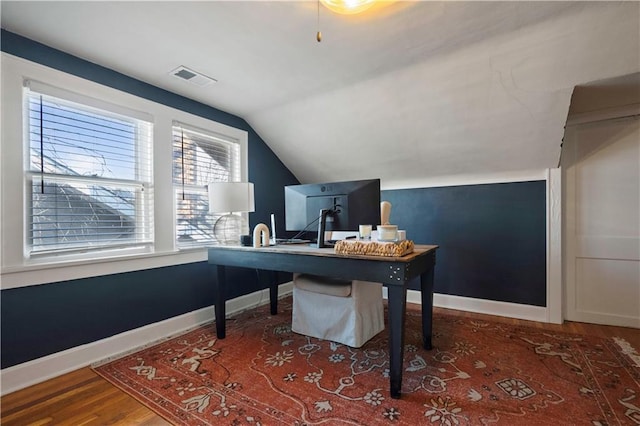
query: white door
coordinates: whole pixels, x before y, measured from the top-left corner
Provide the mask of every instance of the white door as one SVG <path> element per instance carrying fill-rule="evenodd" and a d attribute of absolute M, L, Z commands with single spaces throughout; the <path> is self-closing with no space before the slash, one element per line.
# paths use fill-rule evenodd
<path fill-rule="evenodd" d="M 565 258 L 566 319 L 575 321 L 634 327 L 640 328 L 640 121 L 636 116 L 568 126 L 565 135 L 565 144 L 563 148 L 563 164 L 565 199 Z"/>

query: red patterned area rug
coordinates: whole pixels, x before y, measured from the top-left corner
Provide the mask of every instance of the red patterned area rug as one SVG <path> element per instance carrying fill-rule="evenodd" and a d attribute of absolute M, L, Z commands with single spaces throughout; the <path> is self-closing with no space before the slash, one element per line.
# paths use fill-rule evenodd
<path fill-rule="evenodd" d="M 442 314 L 434 314 L 434 350 L 421 349 L 420 312 L 407 313 L 402 399 L 391 399 L 389 394 L 387 332 L 382 332 L 360 349 L 294 334 L 290 329 L 290 298 L 279 302 L 280 314 L 270 317 L 267 306 L 244 312 L 227 321 L 227 339 L 216 339 L 214 324 L 208 324 L 149 348 L 94 367 L 97 373 L 173 423 L 189 425 L 368 425 L 387 424 L 410 425 L 640 425 L 640 354 L 624 339 L 607 339 L 553 332 L 495 322 L 468 319 Z"/>

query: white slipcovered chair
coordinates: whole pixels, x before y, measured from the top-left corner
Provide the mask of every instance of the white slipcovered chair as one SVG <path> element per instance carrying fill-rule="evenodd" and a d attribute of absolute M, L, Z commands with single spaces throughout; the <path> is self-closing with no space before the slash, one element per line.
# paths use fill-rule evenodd
<path fill-rule="evenodd" d="M 358 348 L 384 329 L 384 316 L 382 284 L 364 281 L 347 281 L 309 274 L 294 274 L 293 281 L 292 331 L 301 334 L 344 344 L 348 346 Z M 381 224 L 389 224 L 391 209 L 391 203 L 383 201 L 380 206 Z M 333 237 L 340 238 L 338 231 Z"/>
<path fill-rule="evenodd" d="M 307 274 L 294 274 L 293 283 L 293 296 L 292 331 L 301 334 L 344 344 L 348 346 L 357 348 L 361 346 L 385 328 L 382 289 L 382 284 L 362 281 L 346 281 Z"/>

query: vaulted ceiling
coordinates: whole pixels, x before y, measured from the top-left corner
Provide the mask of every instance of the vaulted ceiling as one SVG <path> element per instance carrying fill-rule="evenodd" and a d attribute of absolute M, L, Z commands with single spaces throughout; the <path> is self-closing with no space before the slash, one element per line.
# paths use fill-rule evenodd
<path fill-rule="evenodd" d="M 1 1 L 2 28 L 241 117 L 249 123 L 301 182 L 382 177 L 383 188 L 421 186 L 448 176 L 469 176 L 528 171 L 556 167 L 574 86 L 640 72 L 640 2 L 624 2 L 388 2 L 358 16 L 335 15 L 312 1 L 106 2 L 21 2 Z M 172 77 L 170 71 L 182 64 L 219 81 L 203 88 Z M 316 30 L 322 30 L 323 42 L 316 42 Z"/>

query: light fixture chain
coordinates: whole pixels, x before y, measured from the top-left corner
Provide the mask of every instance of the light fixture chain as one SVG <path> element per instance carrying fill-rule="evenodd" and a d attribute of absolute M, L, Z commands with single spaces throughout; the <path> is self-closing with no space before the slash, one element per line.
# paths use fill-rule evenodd
<path fill-rule="evenodd" d="M 317 0 L 317 26 L 318 30 L 317 31 L 316 38 L 317 42 L 321 42 L 322 40 L 322 34 L 320 30 L 320 0 Z"/>

